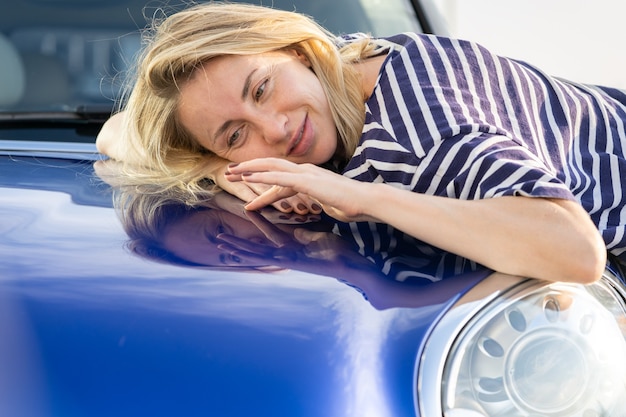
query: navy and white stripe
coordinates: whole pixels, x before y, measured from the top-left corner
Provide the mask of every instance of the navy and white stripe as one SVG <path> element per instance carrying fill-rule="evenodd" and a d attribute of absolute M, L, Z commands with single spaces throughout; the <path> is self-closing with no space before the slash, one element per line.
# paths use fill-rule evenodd
<path fill-rule="evenodd" d="M 474 43 L 420 34 L 402 34 L 379 41 L 390 50 L 374 91 L 366 105 L 366 121 L 358 148 L 344 171 L 344 175 L 361 181 L 382 182 L 417 192 L 463 199 L 477 199 L 510 195 L 561 198 L 578 201 L 590 214 L 612 253 L 626 257 L 626 197 L 624 191 L 626 180 L 626 93 L 618 90 L 577 84 L 550 77 L 526 63 L 497 56 Z M 378 256 L 368 243 L 371 225 L 351 225 L 352 234 L 366 256 Z"/>

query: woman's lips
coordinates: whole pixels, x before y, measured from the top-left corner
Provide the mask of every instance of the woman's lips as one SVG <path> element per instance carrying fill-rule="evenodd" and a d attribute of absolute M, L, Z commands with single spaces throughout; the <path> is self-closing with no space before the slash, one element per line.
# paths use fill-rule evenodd
<path fill-rule="evenodd" d="M 301 156 L 307 153 L 312 144 L 313 135 L 312 134 L 312 127 L 309 119 L 307 115 L 300 129 L 295 137 L 291 140 L 289 149 L 287 155 L 293 157 Z"/>

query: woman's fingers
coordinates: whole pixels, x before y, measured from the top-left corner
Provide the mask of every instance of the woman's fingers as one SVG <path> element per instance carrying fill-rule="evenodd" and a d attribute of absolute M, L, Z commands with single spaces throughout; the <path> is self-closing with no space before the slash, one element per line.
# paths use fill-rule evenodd
<path fill-rule="evenodd" d="M 258 210 L 269 205 L 271 205 L 277 202 L 296 195 L 297 192 L 289 188 L 284 187 L 280 186 L 272 186 L 269 190 L 263 193 L 248 203 L 245 207 L 248 210 Z"/>
<path fill-rule="evenodd" d="M 278 186 L 264 192 L 262 195 L 271 195 L 275 197 L 288 198 L 300 192 L 307 195 L 307 190 L 316 188 L 314 182 L 317 175 L 319 175 L 319 171 L 323 169 L 310 164 L 296 164 L 283 159 L 273 158 L 260 158 L 237 164 L 232 164 L 228 166 L 224 177 L 230 181 L 263 184 Z"/>
<path fill-rule="evenodd" d="M 250 183 L 242 181 L 240 176 L 235 176 L 225 173 L 223 177 L 216 177 L 217 185 L 223 190 L 233 195 L 246 202 L 250 202 L 257 198 L 258 196 L 271 189 L 271 185 L 260 183 Z M 320 214 L 322 211 L 322 207 L 309 197 L 303 194 L 296 194 L 288 197 L 279 199 L 268 204 L 272 206 L 279 211 L 285 213 L 290 213 L 292 212 L 303 215 L 310 214 Z"/>
<path fill-rule="evenodd" d="M 309 214 L 307 213 L 316 214 L 320 214 L 322 211 L 322 207 L 316 200 L 311 197 L 303 193 L 299 193 L 292 197 L 285 200 L 291 201 L 293 198 L 298 200 L 295 206 L 294 211 L 299 214 Z"/>
<path fill-rule="evenodd" d="M 353 180 L 312 164 L 296 164 L 283 159 L 271 158 L 261 158 L 237 164 L 230 164 L 227 169 L 227 179 L 249 183 L 261 183 L 274 186 L 246 205 L 247 210 L 257 210 L 281 199 L 288 198 L 299 193 L 308 196 L 321 208 L 328 214 L 342 221 L 354 221 L 367 218 L 363 213 L 369 201 L 367 187 L 372 185 Z"/>
<path fill-rule="evenodd" d="M 298 193 L 292 196 L 275 201 L 271 205 L 278 210 L 284 213 L 289 213 L 293 212 L 301 215 L 312 214 L 321 214 L 322 208 L 313 199 L 306 195 Z M 259 183 L 254 183 L 240 182 L 245 184 L 256 193 L 253 198 L 246 200 L 248 203 L 258 196 L 271 189 L 271 185 Z"/>
<path fill-rule="evenodd" d="M 258 196 L 258 193 L 248 184 L 244 182 L 237 182 L 227 181 L 222 178 L 220 181 L 220 177 L 216 177 L 216 182 L 219 187 L 230 194 L 233 195 L 246 202 L 248 202 L 252 200 Z"/>

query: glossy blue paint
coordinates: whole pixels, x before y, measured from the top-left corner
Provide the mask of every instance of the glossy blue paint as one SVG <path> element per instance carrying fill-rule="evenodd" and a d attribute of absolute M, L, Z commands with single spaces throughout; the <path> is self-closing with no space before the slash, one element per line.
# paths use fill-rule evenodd
<path fill-rule="evenodd" d="M 290 267 L 268 273 L 244 268 L 190 267 L 152 261 L 130 253 L 125 246 L 128 239 L 111 204 L 110 190 L 93 174 L 92 161 L 0 156 L 1 233 L 0 238 L 0 367 L 0 415 L 23 416 L 247 416 L 414 416 L 415 365 L 425 336 L 441 313 L 468 287 L 486 275 L 488 271 L 418 287 L 390 282 L 359 265 L 332 263 L 303 257 L 294 246 Z M 360 294 L 372 281 L 378 283 L 376 294 Z M 407 288 L 407 293 L 398 298 L 398 288 Z"/>

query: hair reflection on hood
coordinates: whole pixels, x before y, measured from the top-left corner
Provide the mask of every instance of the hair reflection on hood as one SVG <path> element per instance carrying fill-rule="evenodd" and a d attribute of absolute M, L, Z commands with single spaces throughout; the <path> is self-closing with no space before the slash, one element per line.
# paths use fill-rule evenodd
<path fill-rule="evenodd" d="M 278 247 L 247 219 L 240 202 L 241 214 L 235 214 L 232 206 L 227 205 L 235 198 L 225 193 L 220 193 L 200 206 L 191 206 L 183 203 L 176 198 L 161 194 L 117 192 L 115 196 L 115 205 L 122 224 L 129 238 L 126 245 L 130 252 L 150 260 L 187 266 L 218 267 L 260 269 L 278 269 L 275 261 L 267 257 Z M 253 243 L 256 251 L 247 257 L 242 250 L 238 250 L 227 242 L 227 236 L 233 237 Z M 289 237 L 285 232 L 283 239 Z"/>

